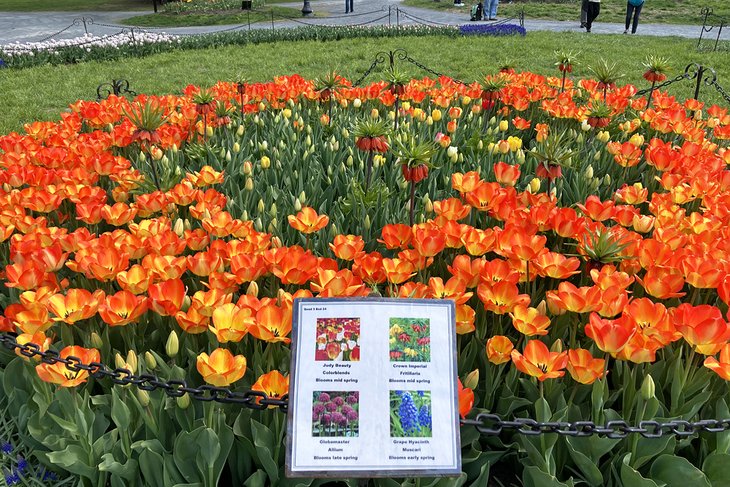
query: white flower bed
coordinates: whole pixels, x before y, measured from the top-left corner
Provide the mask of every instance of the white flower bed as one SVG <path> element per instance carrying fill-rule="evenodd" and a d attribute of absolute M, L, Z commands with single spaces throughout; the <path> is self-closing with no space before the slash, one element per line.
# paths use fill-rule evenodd
<path fill-rule="evenodd" d="M 103 36 L 96 36 L 89 33 L 76 38 L 68 39 L 49 40 L 41 42 L 30 42 L 22 43 L 18 42 L 0 45 L 0 51 L 8 57 L 27 55 L 31 56 L 41 52 L 46 53 L 57 54 L 64 49 L 78 47 L 89 51 L 93 48 L 119 48 L 123 47 L 165 43 L 170 45 L 180 43 L 180 37 L 170 34 L 136 31 L 134 32 L 125 32 Z"/>

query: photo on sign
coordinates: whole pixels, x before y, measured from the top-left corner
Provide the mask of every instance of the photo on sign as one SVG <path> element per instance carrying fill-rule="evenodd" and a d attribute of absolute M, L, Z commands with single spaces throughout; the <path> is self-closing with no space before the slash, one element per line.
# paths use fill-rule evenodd
<path fill-rule="evenodd" d="M 316 329 L 316 342 L 315 361 L 360 361 L 360 347 L 359 343 L 360 331 L 360 318 L 318 318 Z"/>
<path fill-rule="evenodd" d="M 390 437 L 432 437 L 431 391 L 410 391 L 390 390 Z"/>
<path fill-rule="evenodd" d="M 389 331 L 390 359 L 391 362 L 429 362 L 431 358 L 430 347 L 430 320 L 427 318 L 391 318 Z"/>
<path fill-rule="evenodd" d="M 313 395 L 312 416 L 312 437 L 359 437 L 359 391 L 315 391 Z"/>

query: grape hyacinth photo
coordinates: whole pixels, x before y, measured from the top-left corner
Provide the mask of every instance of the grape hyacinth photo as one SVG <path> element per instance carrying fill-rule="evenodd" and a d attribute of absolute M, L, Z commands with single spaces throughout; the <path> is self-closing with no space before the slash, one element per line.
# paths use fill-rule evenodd
<path fill-rule="evenodd" d="M 432 437 L 431 391 L 390 391 L 390 425 L 391 437 Z"/>
<path fill-rule="evenodd" d="M 312 418 L 312 436 L 317 437 L 359 437 L 359 391 L 337 391 L 333 392 L 315 391 L 313 395 Z"/>

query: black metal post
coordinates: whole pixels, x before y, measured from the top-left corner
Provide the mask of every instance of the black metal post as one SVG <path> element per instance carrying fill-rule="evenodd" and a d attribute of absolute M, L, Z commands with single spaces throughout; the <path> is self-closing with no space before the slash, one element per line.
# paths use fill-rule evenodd
<path fill-rule="evenodd" d="M 697 72 L 696 85 L 694 94 L 694 98 L 695 100 L 699 100 L 699 94 L 704 73 L 705 69 L 704 65 L 699 65 L 698 68 Z"/>
<path fill-rule="evenodd" d="M 724 20 L 721 20 L 715 44 L 713 51 L 717 51 L 717 47 L 719 42 L 722 30 L 724 26 Z"/>
<path fill-rule="evenodd" d="M 388 6 L 388 23 L 389 29 L 391 26 L 391 14 L 392 6 Z"/>
<path fill-rule="evenodd" d="M 713 12 L 711 8 L 703 8 L 701 11 L 701 15 L 703 15 L 703 24 L 698 41 L 697 45 L 697 49 L 699 49 L 702 39 L 704 32 L 711 30 L 711 28 L 707 30 L 707 23 L 709 15 Z"/>
<path fill-rule="evenodd" d="M 271 13 L 271 22 L 272 32 L 274 32 L 274 12 L 272 8 Z"/>
<path fill-rule="evenodd" d="M 88 34 L 87 23 L 87 19 L 86 17 L 82 17 L 82 21 L 84 26 L 85 34 Z"/>
<path fill-rule="evenodd" d="M 153 0 L 153 7 L 154 13 L 157 13 L 158 11 L 157 0 Z"/>
<path fill-rule="evenodd" d="M 400 8 L 396 7 L 396 27 L 399 27 L 399 9 Z"/>
<path fill-rule="evenodd" d="M 310 2 L 309 0 L 304 0 L 303 2 L 302 15 L 304 16 L 308 16 L 312 15 L 313 11 L 311 7 Z"/>

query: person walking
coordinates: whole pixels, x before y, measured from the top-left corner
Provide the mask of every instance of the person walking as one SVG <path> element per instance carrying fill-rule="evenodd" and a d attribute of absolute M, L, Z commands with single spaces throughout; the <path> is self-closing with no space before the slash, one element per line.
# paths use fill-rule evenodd
<path fill-rule="evenodd" d="M 634 34 L 636 33 L 640 14 L 645 0 L 627 0 L 627 9 L 625 23 L 625 29 L 624 34 L 627 34 L 631 23 L 631 33 Z M 632 15 L 633 17 L 633 23 L 632 20 Z"/>
<path fill-rule="evenodd" d="M 587 9 L 586 30 L 589 34 L 591 31 L 593 22 L 598 16 L 600 12 L 600 0 L 588 0 L 587 5 Z"/>
<path fill-rule="evenodd" d="M 587 19 L 587 6 L 588 0 L 581 0 L 580 26 L 581 28 L 585 28 L 586 27 Z"/>
<path fill-rule="evenodd" d="M 484 7 L 483 14 L 485 20 L 497 20 L 497 11 L 499 0 L 486 0 L 484 3 Z"/>

